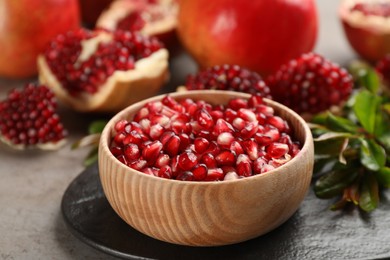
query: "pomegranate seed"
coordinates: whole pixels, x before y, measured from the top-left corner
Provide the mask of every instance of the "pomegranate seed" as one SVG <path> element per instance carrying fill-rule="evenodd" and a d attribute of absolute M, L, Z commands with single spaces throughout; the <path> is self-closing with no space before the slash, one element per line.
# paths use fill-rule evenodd
<path fill-rule="evenodd" d="M 144 107 L 140 109 L 134 116 L 133 120 L 137 122 L 139 122 L 143 119 L 148 117 L 149 113 L 149 109 L 145 107 Z"/>
<path fill-rule="evenodd" d="M 219 135 L 218 134 L 217 140 L 217 144 L 221 146 L 221 147 L 228 148 L 230 147 L 232 143 L 235 139 L 235 138 L 232 133 L 228 132 L 224 132 Z"/>
<path fill-rule="evenodd" d="M 177 176 L 176 178 L 177 180 L 186 181 L 193 181 L 195 179 L 193 173 L 190 171 L 182 171 L 184 172 L 180 172 Z"/>
<path fill-rule="evenodd" d="M 300 151 L 300 142 L 294 142 L 289 134 L 289 124 L 279 116 L 262 114 L 274 112 L 263 103 L 261 96 L 243 102 L 238 99 L 232 100 L 226 108 L 222 106 L 213 106 L 203 101 L 193 101 L 189 99 L 178 102 L 170 98 L 166 99 L 155 105 L 151 104 L 144 105 L 148 110 L 138 113 L 139 117 L 146 116 L 140 119 L 139 123 L 123 121 L 116 128 L 122 131 L 113 136 L 111 147 L 112 152 L 117 158 L 131 167 L 159 177 L 182 180 L 209 181 L 227 180 L 247 177 L 269 171 L 287 162 Z M 187 113 L 190 108 L 192 113 Z M 259 108 L 262 112 L 256 112 Z M 33 136 L 34 132 L 28 133 Z"/>
<path fill-rule="evenodd" d="M 196 116 L 196 120 L 199 125 L 203 128 L 206 129 L 210 129 L 214 124 L 213 118 L 211 116 L 205 109 L 201 109 L 197 111 Z"/>
<path fill-rule="evenodd" d="M 179 156 L 178 161 L 178 165 L 182 170 L 186 171 L 190 170 L 195 167 L 198 163 L 198 161 L 197 156 L 193 153 L 188 152 L 180 155 Z"/>
<path fill-rule="evenodd" d="M 197 164 L 192 170 L 193 175 L 195 180 L 200 181 L 206 178 L 208 170 L 208 167 L 204 164 Z"/>
<path fill-rule="evenodd" d="M 172 176 L 172 170 L 170 166 L 166 165 L 164 166 L 162 166 L 159 170 L 157 174 L 158 178 L 159 177 L 170 179 Z"/>
<path fill-rule="evenodd" d="M 128 121 L 124 119 L 123 119 L 119 121 L 115 124 L 114 128 L 115 130 L 115 131 L 119 132 L 123 132 L 125 127 L 128 123 Z"/>
<path fill-rule="evenodd" d="M 200 137 L 196 138 L 195 138 L 194 142 L 195 150 L 196 153 L 201 153 L 205 152 L 208 148 L 210 143 L 207 139 Z"/>
<path fill-rule="evenodd" d="M 279 158 L 283 156 L 288 153 L 289 149 L 288 145 L 287 144 L 279 143 L 271 143 L 270 145 L 266 147 L 266 149 L 267 155 L 271 157 L 272 158 Z"/>
<path fill-rule="evenodd" d="M 140 171 L 147 166 L 147 161 L 145 160 L 139 159 L 129 163 L 129 166 L 134 169 Z"/>
<path fill-rule="evenodd" d="M 209 168 L 216 168 L 217 166 L 217 164 L 214 156 L 210 153 L 205 153 L 201 158 L 200 163 L 206 164 L 205 165 Z"/>
<path fill-rule="evenodd" d="M 272 107 L 265 105 L 261 105 L 261 104 L 257 106 L 256 105 L 255 112 L 258 113 L 263 114 L 267 116 L 273 116 L 274 114 L 274 109 Z"/>
<path fill-rule="evenodd" d="M 248 100 L 248 107 L 253 108 L 254 108 L 262 104 L 263 104 L 263 97 L 259 95 L 251 95 L 251 96 Z"/>
<path fill-rule="evenodd" d="M 216 161 L 218 165 L 223 166 L 230 166 L 235 164 L 236 160 L 236 156 L 233 152 L 229 151 L 222 151 L 222 152 L 218 154 L 215 158 Z"/>
<path fill-rule="evenodd" d="M 235 172 L 234 171 L 226 173 L 223 180 L 225 181 L 226 180 L 234 180 L 239 179 L 239 175 Z"/>
<path fill-rule="evenodd" d="M 180 139 L 177 135 L 173 135 L 166 143 L 164 146 L 164 150 L 168 155 L 172 156 L 172 157 L 177 155 L 179 151 L 180 145 Z"/>
<path fill-rule="evenodd" d="M 148 161 L 152 161 L 156 160 L 163 147 L 162 143 L 159 141 L 154 141 L 146 145 L 142 152 L 142 155 L 144 159 Z"/>
<path fill-rule="evenodd" d="M 160 153 L 162 154 L 159 154 L 156 160 L 155 165 L 157 168 L 161 168 L 169 164 L 170 160 L 170 158 L 168 154 Z"/>
<path fill-rule="evenodd" d="M 214 181 L 223 180 L 224 176 L 223 170 L 220 168 L 214 168 L 210 169 L 209 167 L 206 178 L 203 180 L 208 181 Z"/>
<path fill-rule="evenodd" d="M 263 169 L 267 164 L 267 161 L 263 158 L 257 158 L 253 163 L 253 174 L 259 174 L 263 172 L 262 168 Z"/>
<path fill-rule="evenodd" d="M 126 145 L 124 149 L 124 153 L 125 157 L 129 160 L 134 160 L 139 158 L 140 156 L 140 152 L 139 147 L 135 144 L 131 143 L 127 145 Z"/>
<path fill-rule="evenodd" d="M 241 176 L 247 177 L 252 175 L 252 163 L 248 156 L 244 154 L 240 154 L 237 158 L 237 173 L 240 177 Z"/>
<path fill-rule="evenodd" d="M 277 116 L 272 116 L 267 118 L 267 123 L 273 126 L 279 130 L 281 132 L 285 131 L 286 126 L 285 128 L 286 123 L 285 122 L 281 117 Z"/>
<path fill-rule="evenodd" d="M 244 141 L 243 140 L 242 145 L 243 147 L 246 152 L 251 160 L 255 160 L 259 157 L 258 148 L 258 144 L 253 139 L 249 139 Z"/>
<path fill-rule="evenodd" d="M 229 101 L 227 106 L 232 109 L 236 111 L 240 109 L 241 108 L 247 108 L 248 105 L 246 100 L 238 98 L 237 99 L 233 99 Z"/>
<path fill-rule="evenodd" d="M 244 150 L 240 143 L 237 141 L 233 141 L 230 146 L 230 150 L 236 154 L 237 156 L 244 153 Z"/>

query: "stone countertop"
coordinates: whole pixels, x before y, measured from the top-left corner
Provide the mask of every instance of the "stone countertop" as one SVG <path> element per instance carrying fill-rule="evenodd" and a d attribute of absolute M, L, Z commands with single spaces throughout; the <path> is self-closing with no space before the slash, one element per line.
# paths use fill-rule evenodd
<path fill-rule="evenodd" d="M 114 259 L 109 256 L 85 244 L 71 234 L 62 217 L 60 206 L 63 193 L 72 180 L 84 169 L 82 162 L 89 149 L 82 149 L 72 151 L 70 147 L 73 142 L 86 134 L 88 124 L 93 120 L 101 118 L 97 115 L 90 115 L 77 113 L 61 106 L 59 112 L 70 134 L 67 145 L 59 150 L 54 152 L 20 151 L 14 151 L 2 146 L 0 148 L 0 234 L 0 259 Z M 347 42 L 337 15 L 337 8 L 339 1 L 333 1 L 317 0 L 320 22 L 319 36 L 315 51 L 344 66 L 356 56 Z M 175 75 L 164 90 L 166 92 L 173 90 L 178 85 L 184 81 L 186 74 L 194 72 L 196 68 L 195 63 L 184 53 L 173 60 L 171 64 L 171 70 Z M 9 89 L 22 86 L 25 82 L 0 79 L 0 99 L 4 98 Z"/>

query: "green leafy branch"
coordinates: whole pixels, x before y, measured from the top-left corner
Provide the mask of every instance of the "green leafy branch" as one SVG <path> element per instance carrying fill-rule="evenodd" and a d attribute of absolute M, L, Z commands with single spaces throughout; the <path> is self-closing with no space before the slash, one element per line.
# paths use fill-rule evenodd
<path fill-rule="evenodd" d="M 340 209 L 349 203 L 353 203 L 363 210 L 369 212 L 378 207 L 379 201 L 379 191 L 381 187 L 390 188 L 390 102 L 380 87 L 380 80 L 376 72 L 366 64 L 352 64 L 351 72 L 355 78 L 358 88 L 343 109 L 341 115 L 335 115 L 329 112 L 315 116 L 310 124 L 314 138 L 315 146 L 315 167 L 314 176 L 316 180 L 314 184 L 314 190 L 317 197 L 326 199 L 340 196 L 340 200 L 331 206 L 332 210 Z"/>

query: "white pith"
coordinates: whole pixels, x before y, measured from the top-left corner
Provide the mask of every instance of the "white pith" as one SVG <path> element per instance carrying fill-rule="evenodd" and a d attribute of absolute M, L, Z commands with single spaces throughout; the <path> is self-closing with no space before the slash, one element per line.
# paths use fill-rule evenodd
<path fill-rule="evenodd" d="M 64 89 L 58 79 L 51 71 L 43 55 L 38 56 L 39 79 L 41 83 L 46 85 L 52 89 L 60 100 L 77 110 L 86 112 L 93 111 L 115 111 L 123 104 L 130 105 L 126 103 L 129 98 L 128 94 L 133 91 L 139 93 L 140 91 L 144 95 L 149 92 L 156 92 L 169 77 L 168 68 L 168 51 L 165 49 L 160 49 L 147 57 L 136 61 L 134 69 L 123 71 L 115 71 L 111 76 L 107 78 L 105 83 L 101 85 L 96 93 L 92 94 L 85 92 L 76 97 L 70 96 L 66 89 Z M 86 57 L 93 54 L 88 51 L 83 51 Z M 144 85 L 151 89 L 140 88 L 137 83 Z M 99 38 L 99 41 L 106 41 L 106 36 Z M 138 87 L 136 91 L 134 87 Z M 89 45 L 94 47 L 94 44 Z"/>
<path fill-rule="evenodd" d="M 142 15 L 143 19 L 147 22 L 140 32 L 145 35 L 156 35 L 176 29 L 177 20 L 178 6 L 177 4 L 173 4 L 171 0 L 169 1 L 160 1 L 160 3 L 155 5 L 147 5 L 147 9 L 152 13 L 158 13 L 162 14 L 163 19 L 154 21 L 151 21 L 146 12 L 143 12 Z M 131 1 L 124 1 L 120 0 L 118 1 L 114 1 L 107 10 L 102 13 L 95 24 L 99 28 L 104 28 L 111 31 L 115 30 L 118 22 L 122 19 L 126 17 L 130 12 L 138 11 L 139 7 L 138 7 Z"/>
<path fill-rule="evenodd" d="M 56 142 L 40 143 L 33 145 L 14 144 L 8 139 L 0 135 L 0 141 L 6 145 L 13 148 L 13 149 L 20 150 L 32 149 L 49 150 L 56 150 L 66 144 L 66 139 L 62 139 Z"/>
<path fill-rule="evenodd" d="M 390 1 L 386 0 L 342 0 L 339 11 L 340 17 L 341 15 L 342 20 L 349 24 L 350 26 L 360 28 L 365 28 L 370 30 L 374 32 L 383 33 L 390 33 L 390 17 L 377 16 L 373 15 L 365 15 L 359 11 L 351 11 L 350 9 L 355 5 L 359 3 L 390 3 Z"/>

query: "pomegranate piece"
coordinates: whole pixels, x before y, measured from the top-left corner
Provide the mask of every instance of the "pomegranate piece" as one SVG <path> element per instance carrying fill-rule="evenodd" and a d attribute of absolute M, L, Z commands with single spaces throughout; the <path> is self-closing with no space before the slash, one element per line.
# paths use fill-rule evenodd
<path fill-rule="evenodd" d="M 196 75 L 188 75 L 185 85 L 187 90 L 200 90 L 205 89 L 228 90 L 248 93 L 253 94 L 259 94 L 264 97 L 271 98 L 270 89 L 262 79 L 260 75 L 237 65 L 230 65 L 226 64 L 221 66 L 217 65 L 198 72 Z"/>
<path fill-rule="evenodd" d="M 61 101 L 80 111 L 92 111 L 115 112 L 134 102 L 156 93 L 168 77 L 168 52 L 156 38 L 148 38 L 135 33 L 119 31 L 111 33 L 103 31 L 89 31 L 84 28 L 59 35 L 51 41 L 44 53 L 38 57 L 38 64 L 40 81 L 52 89 Z"/>
<path fill-rule="evenodd" d="M 282 118 L 273 114 L 273 109 L 264 109 L 266 106 L 260 96 L 251 97 L 249 106 L 247 100 L 233 99 L 226 106 L 218 105 L 214 106 L 203 101 L 183 100 L 179 102 L 166 95 L 161 101 L 147 104 L 136 112 L 132 122 L 125 120 L 119 120 L 115 125 L 110 149 L 115 157 L 121 162 L 144 173 L 165 178 L 187 181 L 217 181 L 237 179 L 267 172 L 286 163 L 299 153 L 301 144 L 292 139 L 289 124 Z M 177 126 L 184 123 L 192 125 L 204 129 L 195 131 L 192 126 L 189 133 L 177 133 Z M 163 115 L 165 108 L 170 109 L 169 123 L 161 125 L 159 120 L 152 120 Z M 151 133 L 156 126 L 163 130 L 159 135 L 159 139 L 155 140 Z M 240 121 L 235 121 L 231 124 L 224 119 L 227 116 L 239 115 Z M 215 111 L 222 113 L 223 117 L 212 117 Z M 261 111 L 267 110 L 266 116 L 257 110 L 261 106 Z"/>
<path fill-rule="evenodd" d="M 346 101 L 352 92 L 353 84 L 352 76 L 343 68 L 339 67 L 338 65 L 327 60 L 323 57 L 314 53 L 307 53 L 296 59 L 292 60 L 285 64 L 274 74 L 267 78 L 267 82 L 270 87 L 273 98 L 277 101 L 285 105 L 299 113 L 304 113 L 315 114 L 326 110 L 334 106 L 339 106 L 342 102 Z M 274 118 L 269 122 L 278 128 L 283 127 L 279 120 Z"/>
<path fill-rule="evenodd" d="M 57 103 L 55 96 L 46 86 L 40 85 L 28 84 L 22 89 L 14 89 L 9 92 L 7 98 L 0 102 L 0 140 L 12 147 L 18 149 L 32 148 L 47 149 L 56 149 L 65 143 L 65 139 L 67 132 L 61 122 L 59 115 L 56 113 Z M 118 150 L 113 152 L 121 153 Z"/>
<path fill-rule="evenodd" d="M 111 31 L 121 30 L 134 32 L 135 31 L 139 32 L 144 35 L 157 37 L 167 46 L 171 49 L 176 46 L 176 33 L 177 19 L 178 5 L 176 0 L 116 0 L 100 15 L 96 23 L 96 27 Z"/>
<path fill-rule="evenodd" d="M 353 49 L 363 58 L 373 63 L 374 63 L 390 52 L 390 46 L 388 43 L 388 39 L 390 35 L 388 20 L 390 13 L 390 3 L 388 0 L 382 1 L 373 1 L 344 0 L 340 1 L 339 10 L 339 16 L 341 20 L 346 37 Z"/>

